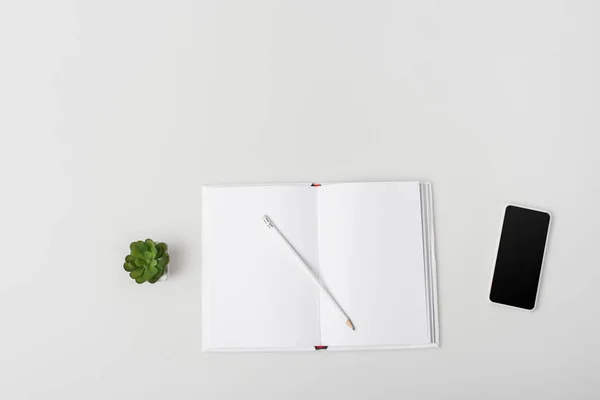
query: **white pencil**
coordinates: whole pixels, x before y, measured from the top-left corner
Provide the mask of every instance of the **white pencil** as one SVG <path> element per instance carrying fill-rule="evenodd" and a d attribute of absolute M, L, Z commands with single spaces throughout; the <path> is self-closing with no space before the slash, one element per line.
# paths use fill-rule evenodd
<path fill-rule="evenodd" d="M 283 235 L 268 216 L 264 215 L 262 219 L 266 225 L 280 242 L 286 248 L 290 251 L 306 272 L 335 310 L 345 319 L 345 322 L 351 329 L 356 330 L 347 314 L 345 313 L 337 302 L 322 284 L 311 268 L 307 264 L 294 248 Z"/>

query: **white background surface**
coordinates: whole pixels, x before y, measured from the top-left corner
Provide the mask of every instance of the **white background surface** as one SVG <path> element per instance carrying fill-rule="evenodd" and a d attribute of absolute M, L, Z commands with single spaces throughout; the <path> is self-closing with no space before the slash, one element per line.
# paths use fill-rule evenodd
<path fill-rule="evenodd" d="M 231 1 L 76 1 L 3 1 L 0 5 L 0 135 L 2 278 L 0 282 L 0 396 L 4 399 L 378 399 L 457 399 L 596 398 L 600 396 L 598 322 L 598 234 L 600 101 L 598 3 L 594 1 Z M 279 354 L 201 354 L 200 197 L 203 183 L 420 179 L 434 181 L 442 348 L 408 351 Z M 509 201 L 550 209 L 554 217 L 538 309 L 531 313 L 494 306 L 486 300 L 503 206 Z M 136 286 L 121 268 L 130 241 L 149 237 L 171 244 L 173 273 L 165 284 Z"/>

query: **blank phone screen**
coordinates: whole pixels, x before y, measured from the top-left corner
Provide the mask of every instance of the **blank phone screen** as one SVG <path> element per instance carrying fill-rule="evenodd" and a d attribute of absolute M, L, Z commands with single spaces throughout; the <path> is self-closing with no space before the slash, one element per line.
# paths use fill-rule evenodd
<path fill-rule="evenodd" d="M 489 299 L 493 302 L 530 310 L 535 306 L 550 220 L 550 216 L 548 213 L 510 205 L 506 209 L 491 288 Z"/>

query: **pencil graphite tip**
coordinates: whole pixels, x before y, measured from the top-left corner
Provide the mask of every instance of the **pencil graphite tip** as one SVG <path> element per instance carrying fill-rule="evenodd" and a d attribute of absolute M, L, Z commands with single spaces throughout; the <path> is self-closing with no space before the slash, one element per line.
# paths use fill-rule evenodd
<path fill-rule="evenodd" d="M 346 321 L 346 325 L 347 325 L 353 330 L 355 330 L 355 328 L 351 321 L 349 319 Z"/>

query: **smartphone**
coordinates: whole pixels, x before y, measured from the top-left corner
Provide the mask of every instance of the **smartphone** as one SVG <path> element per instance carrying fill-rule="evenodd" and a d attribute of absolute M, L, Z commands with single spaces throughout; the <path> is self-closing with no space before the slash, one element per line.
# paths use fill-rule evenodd
<path fill-rule="evenodd" d="M 551 218 L 548 212 L 511 205 L 505 208 L 505 213 L 491 286 L 489 298 L 492 302 L 528 310 L 535 309 L 538 290 Z"/>

